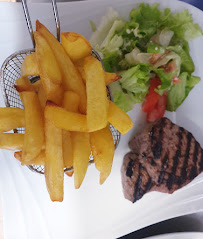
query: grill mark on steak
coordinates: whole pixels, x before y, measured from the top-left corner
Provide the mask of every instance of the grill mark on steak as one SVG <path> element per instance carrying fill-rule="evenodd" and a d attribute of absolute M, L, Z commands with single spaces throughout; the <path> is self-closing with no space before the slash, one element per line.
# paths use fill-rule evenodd
<path fill-rule="evenodd" d="M 163 128 L 165 124 L 165 120 L 163 120 L 162 119 L 161 124 L 159 128 L 157 126 L 157 129 L 159 129 L 158 137 L 157 138 L 153 135 L 152 145 L 152 149 L 153 155 L 155 160 L 160 158 L 161 157 L 162 149 L 162 140 L 163 132 Z"/>
<path fill-rule="evenodd" d="M 168 156 L 166 153 L 165 156 L 162 162 L 161 172 L 160 173 L 158 181 L 158 185 L 160 186 L 164 181 L 165 170 L 168 168 Z"/>
<path fill-rule="evenodd" d="M 194 165 L 191 170 L 190 172 L 189 179 L 191 180 L 193 179 L 197 176 L 198 172 L 197 174 L 197 169 L 196 165 L 198 158 L 197 159 L 198 154 L 199 144 L 196 140 L 195 142 L 195 146 L 193 156 L 193 161 Z"/>
<path fill-rule="evenodd" d="M 134 202 L 140 199 L 142 196 L 140 198 L 139 192 L 139 188 L 141 188 L 142 180 L 142 178 L 140 174 L 140 168 L 141 164 L 139 164 L 139 175 L 137 179 L 137 181 L 134 187 L 133 202 Z"/>
<path fill-rule="evenodd" d="M 134 165 L 134 160 L 130 158 L 130 160 L 127 166 L 126 175 L 126 176 L 131 178 L 133 174 L 133 169 L 132 169 Z"/>
<path fill-rule="evenodd" d="M 186 138 L 187 136 L 187 143 L 185 155 L 184 158 L 185 156 L 183 167 L 181 173 L 182 182 L 185 182 L 187 175 L 187 170 L 189 155 L 191 142 L 192 136 L 193 135 L 189 132 L 188 131 Z"/>
<path fill-rule="evenodd" d="M 176 170 L 179 163 L 179 159 L 181 155 L 181 151 L 182 141 L 184 129 L 181 126 L 178 133 L 178 137 L 179 141 L 177 147 L 177 149 L 175 155 L 173 159 L 173 165 L 171 173 L 169 176 L 167 183 L 167 186 L 170 191 L 172 189 L 172 185 L 177 182 L 176 178 L 175 173 L 176 175 Z"/>

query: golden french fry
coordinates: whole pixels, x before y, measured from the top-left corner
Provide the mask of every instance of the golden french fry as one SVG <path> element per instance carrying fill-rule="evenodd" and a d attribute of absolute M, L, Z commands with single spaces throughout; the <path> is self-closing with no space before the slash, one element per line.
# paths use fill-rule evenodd
<path fill-rule="evenodd" d="M 52 50 L 46 40 L 42 35 L 41 33 L 37 32 L 35 32 L 36 49 L 37 59 L 39 70 L 40 76 L 42 83 L 46 96 L 47 99 L 52 101 L 55 103 L 60 105 L 62 101 L 63 95 L 63 90 L 61 85 L 62 81 L 61 73 L 57 62 Z"/>
<path fill-rule="evenodd" d="M 38 91 L 38 96 L 42 109 L 44 109 L 46 104 L 47 99 L 46 96 L 44 89 L 42 84 L 40 84 Z"/>
<path fill-rule="evenodd" d="M 116 74 L 117 73 L 113 73 L 105 72 L 105 82 L 106 86 L 112 83 L 113 82 L 118 80 L 121 79 L 121 76 Z"/>
<path fill-rule="evenodd" d="M 45 26 L 38 21 L 36 21 L 36 26 L 37 32 L 40 32 L 47 41 L 52 49 L 59 65 L 62 74 L 64 87 L 65 87 L 65 90 L 68 90 L 76 92 L 80 97 L 80 104 L 79 108 L 81 113 L 86 114 L 86 106 L 87 102 L 86 95 L 85 86 L 81 77 L 71 60 L 61 45 L 57 40 L 48 30 Z"/>
<path fill-rule="evenodd" d="M 109 100 L 108 118 L 108 121 L 123 135 L 127 133 L 133 126 L 133 123 L 130 117 L 122 110 L 115 104 L 111 101 Z"/>
<path fill-rule="evenodd" d="M 105 76 L 105 82 L 106 86 L 110 84 L 115 81 L 119 80 L 122 77 L 120 76 L 115 73 L 104 72 Z M 86 81 L 84 69 L 84 62 L 83 64 L 81 60 L 78 64 L 78 61 L 75 65 L 83 80 L 84 84 L 86 84 Z"/>
<path fill-rule="evenodd" d="M 33 159 L 32 163 L 30 164 L 26 164 L 29 165 L 33 165 L 31 164 L 36 165 L 44 165 L 45 163 L 45 150 L 42 150 L 38 156 L 37 154 L 37 157 Z M 22 151 L 18 151 L 14 153 L 14 157 L 21 162 L 22 162 Z"/>
<path fill-rule="evenodd" d="M 92 49 L 90 44 L 88 40 L 80 34 L 72 32 L 63 32 L 65 33 L 61 33 L 61 43 L 66 52 L 69 56 L 73 62 L 75 62 L 82 59 L 87 56 L 90 56 L 91 54 Z"/>
<path fill-rule="evenodd" d="M 84 68 L 86 80 L 87 102 L 87 122 L 88 128 L 94 131 L 104 128 L 107 124 L 107 110 L 108 110 L 106 90 L 105 81 L 105 77 L 103 69 L 101 64 L 98 60 L 91 56 L 85 58 L 84 63 Z"/>
<path fill-rule="evenodd" d="M 29 81 L 28 77 L 21 77 L 16 80 L 16 85 L 27 85 L 27 86 L 31 85 L 30 80 Z"/>
<path fill-rule="evenodd" d="M 74 180 L 75 188 L 78 189 L 81 185 L 84 179 L 87 169 L 89 162 L 89 158 L 91 151 L 89 135 L 89 133 L 73 132 L 71 134 L 72 138 L 73 150 L 73 158 L 74 176 Z"/>
<path fill-rule="evenodd" d="M 25 127 L 25 113 L 24 109 L 17 108 L 13 108 L 8 107 L 4 108 L 0 108 L 0 132 L 4 132 L 9 131 L 13 129 L 18 128 Z"/>
<path fill-rule="evenodd" d="M 15 88 L 19 93 L 25 91 L 37 91 L 38 89 L 39 88 L 34 85 L 30 84 L 31 85 L 14 85 Z"/>
<path fill-rule="evenodd" d="M 71 132 L 67 131 L 68 130 L 63 130 L 62 134 L 63 136 L 63 152 L 64 166 L 67 168 L 69 168 L 73 166 L 73 152 L 72 147 Z M 78 112 L 80 98 L 77 93 L 70 91 L 68 91 L 64 93 L 63 106 L 67 111 L 74 112 Z M 72 172 L 67 172 L 68 177 L 69 176 L 72 176 Z"/>
<path fill-rule="evenodd" d="M 22 160 L 22 164 L 26 163 L 27 164 L 31 163 L 34 158 L 41 152 L 44 142 L 44 136 L 43 119 L 43 115 L 38 97 L 36 92 L 27 92 L 25 91 L 20 94 L 22 94 L 25 110 L 25 134 L 23 151 Z"/>
<path fill-rule="evenodd" d="M 37 32 L 34 33 L 36 44 L 36 54 L 39 70 L 40 74 L 41 78 L 42 76 L 47 78 L 52 82 L 55 84 L 59 84 L 59 86 L 62 82 L 62 78 L 58 63 L 51 48 L 46 40 L 41 33 Z M 44 74 L 41 75 L 41 72 L 42 73 Z"/>
<path fill-rule="evenodd" d="M 100 184 L 103 184 L 106 179 L 109 175 L 110 174 L 113 160 L 115 148 L 113 139 L 112 134 L 108 125 L 106 128 L 90 133 L 90 141 L 93 158 L 95 163 L 95 167 L 100 171 Z"/>
<path fill-rule="evenodd" d="M 75 63 L 76 68 L 80 74 L 83 81 L 86 86 L 86 81 L 84 69 L 84 66 L 76 64 Z"/>
<path fill-rule="evenodd" d="M 45 175 L 46 183 L 49 194 L 52 201 L 63 201 L 63 193 L 64 171 L 63 155 L 62 146 L 62 130 L 56 127 L 52 122 L 47 119 L 46 110 L 46 106 L 45 109 L 45 135 L 46 141 L 45 139 L 46 144 L 45 149 Z"/>
<path fill-rule="evenodd" d="M 21 66 L 21 76 L 32 76 L 39 75 L 39 71 L 37 63 L 36 54 L 37 53 L 33 53 L 31 54 L 26 56 Z"/>
<path fill-rule="evenodd" d="M 74 92 L 70 91 L 66 91 L 64 94 L 63 107 L 68 111 L 77 113 L 79 112 L 79 108 L 80 98 L 78 94 Z"/>
<path fill-rule="evenodd" d="M 1 149 L 12 150 L 21 150 L 23 149 L 24 139 L 24 134 L 12 133 L 1 133 L 0 136 L 0 147 Z"/>
<path fill-rule="evenodd" d="M 70 132 L 66 130 L 62 130 L 62 134 L 63 148 L 63 154 L 64 166 L 65 168 L 69 168 L 73 166 L 73 156 L 72 147 L 71 132 Z"/>
<path fill-rule="evenodd" d="M 16 86 L 21 85 L 29 87 L 31 84 L 29 79 L 27 78 L 29 77 L 24 77 L 26 76 L 22 77 L 21 77 L 16 80 L 16 85 L 18 85 Z M 19 94 L 19 96 L 22 102 L 23 102 L 22 96 L 20 92 L 18 92 Z"/>
<path fill-rule="evenodd" d="M 72 131 L 87 132 L 89 131 L 87 127 L 87 119 L 86 115 L 83 115 L 78 113 L 70 112 L 62 108 L 47 102 L 47 104 L 45 108 L 46 114 L 48 119 L 52 122 L 58 127 L 65 130 Z"/>

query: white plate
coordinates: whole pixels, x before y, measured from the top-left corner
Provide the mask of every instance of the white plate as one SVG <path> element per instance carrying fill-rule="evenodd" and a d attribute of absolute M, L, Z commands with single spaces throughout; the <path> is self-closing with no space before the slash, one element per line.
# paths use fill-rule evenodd
<path fill-rule="evenodd" d="M 51 203 L 46 188 L 44 177 L 31 172 L 26 167 L 22 167 L 13 157 L 13 152 L 0 151 L 0 188 L 3 202 L 4 228 L 5 239 L 19 238 L 24 239 L 41 238 L 45 239 L 56 238 L 115 238 L 163 220 L 203 210 L 203 174 L 199 175 L 192 183 L 171 195 L 154 192 L 146 194 L 143 198 L 134 204 L 124 199 L 122 191 L 120 169 L 123 157 L 128 151 L 128 142 L 139 127 L 143 126 L 144 119 L 140 109 L 140 105 L 136 105 L 130 113 L 134 123 L 134 129 L 121 138 L 120 146 L 116 151 L 111 175 L 103 186 L 99 186 L 99 175 L 94 166 L 89 167 L 87 174 L 81 189 L 75 191 L 72 178 L 65 177 L 64 192 L 64 203 Z M 89 19 L 98 23 L 100 18 L 104 15 L 108 6 L 114 7 L 126 19 L 130 10 L 142 1 L 128 0 L 106 0 L 102 1 L 87 1 L 58 4 L 62 31 L 73 31 L 78 32 L 89 38 L 91 33 Z M 22 9 L 21 3 L 0 3 L 0 65 L 7 56 L 15 51 L 31 47 L 31 41 L 26 26 Z M 203 82 L 201 81 L 192 91 L 182 106 L 174 113 L 167 113 L 168 117 L 182 126 L 191 131 L 203 147 L 203 108 L 200 104 L 203 100 Z M 31 19 L 40 19 L 55 34 L 55 27 L 51 4 L 30 4 Z M 158 1 L 151 0 L 147 3 L 161 2 L 161 8 L 169 7 L 174 11 L 180 11 L 186 8 L 192 13 L 196 22 L 203 26 L 203 12 L 187 4 L 176 1 Z M 196 67 L 195 75 L 203 77 L 203 38 L 201 37 L 191 42 L 191 51 Z M 1 106 L 5 105 L 1 99 Z"/>
<path fill-rule="evenodd" d="M 155 236 L 144 238 L 147 239 L 202 239 L 203 237 L 203 233 L 195 232 L 189 232 L 185 233 L 172 233 L 166 234 Z"/>

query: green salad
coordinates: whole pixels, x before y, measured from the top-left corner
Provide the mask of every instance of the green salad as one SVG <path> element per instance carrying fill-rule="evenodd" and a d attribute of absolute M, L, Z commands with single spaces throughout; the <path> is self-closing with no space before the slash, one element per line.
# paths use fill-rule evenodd
<path fill-rule="evenodd" d="M 93 22 L 90 23 L 94 31 L 90 40 L 92 47 L 100 54 L 106 71 L 109 72 L 115 72 L 123 78 L 111 84 L 110 87 L 114 102 L 122 109 L 127 112 L 132 109 L 134 104 L 144 102 L 151 91 L 156 95 L 151 102 L 157 102 L 152 106 L 147 109 L 152 111 L 157 103 L 158 99 L 157 95 L 167 97 L 165 101 L 161 98 L 165 105 L 165 109 L 169 111 L 174 111 L 180 106 L 194 86 L 200 81 L 200 78 L 192 75 L 195 69 L 194 64 L 189 52 L 189 41 L 202 35 L 202 30 L 198 24 L 193 22 L 191 14 L 186 9 L 179 13 L 171 13 L 170 9 L 159 10 L 159 4 L 150 5 L 142 3 L 137 9 L 132 9 L 129 15 L 129 21 L 124 21 L 114 9 L 109 8 L 107 15 L 103 17 L 99 26 L 97 28 Z M 150 85 L 153 78 L 159 79 L 160 83 L 155 86 Z"/>

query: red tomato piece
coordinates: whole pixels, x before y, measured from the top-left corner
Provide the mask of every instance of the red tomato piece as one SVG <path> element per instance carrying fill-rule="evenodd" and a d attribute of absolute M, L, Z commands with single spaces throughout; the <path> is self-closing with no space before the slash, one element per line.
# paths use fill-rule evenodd
<path fill-rule="evenodd" d="M 181 79 L 176 76 L 174 76 L 172 80 L 173 83 L 176 84 L 181 83 Z"/>
<path fill-rule="evenodd" d="M 166 109 L 167 100 L 167 96 L 166 92 L 161 96 L 160 96 L 153 110 L 152 111 L 147 113 L 147 122 L 153 122 L 163 117 Z"/>
<path fill-rule="evenodd" d="M 150 83 L 150 86 L 149 91 L 146 97 L 145 101 L 142 106 L 142 111 L 145 112 L 151 112 L 159 99 L 160 96 L 159 95 L 156 91 L 154 91 L 160 84 L 161 86 L 161 82 L 159 78 L 153 78 Z"/>

